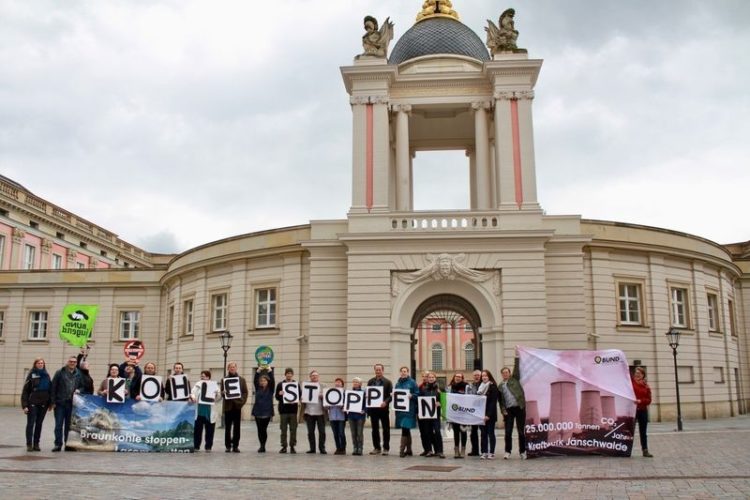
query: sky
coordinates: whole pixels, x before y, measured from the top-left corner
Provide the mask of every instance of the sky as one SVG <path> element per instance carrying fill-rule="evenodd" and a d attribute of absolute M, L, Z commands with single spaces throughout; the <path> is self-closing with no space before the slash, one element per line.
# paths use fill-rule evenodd
<path fill-rule="evenodd" d="M 395 22 L 395 42 L 413 24 L 422 0 L 211 0 L 125 0 L 114 2 L 95 0 L 0 0 L 0 172 L 43 198 L 113 232 L 126 241 L 153 252 L 178 252 L 226 237 L 317 220 L 345 218 L 351 202 L 351 111 L 339 69 L 361 52 L 362 18 L 369 14 Z M 723 244 L 750 240 L 750 218 L 745 200 L 750 186 L 750 2 L 745 0 L 671 1 L 516 0 L 513 4 L 491 0 L 453 0 L 462 22 L 483 37 L 487 18 L 495 22 L 506 7 L 515 7 L 519 46 L 528 49 L 530 58 L 544 60 L 533 103 L 538 199 L 546 213 L 641 224 L 688 232 Z M 455 167 L 468 161 L 461 153 L 421 154 L 415 162 L 416 209 L 468 208 L 468 183 Z"/>

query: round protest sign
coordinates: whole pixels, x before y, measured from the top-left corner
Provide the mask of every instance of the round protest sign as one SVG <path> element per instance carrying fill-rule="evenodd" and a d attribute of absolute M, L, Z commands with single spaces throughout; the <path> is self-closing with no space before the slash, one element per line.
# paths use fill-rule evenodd
<path fill-rule="evenodd" d="M 270 346 L 261 345 L 257 348 L 255 354 L 255 358 L 259 365 L 260 366 L 269 366 L 272 362 L 274 358 L 274 353 Z"/>
<path fill-rule="evenodd" d="M 138 340 L 131 340 L 126 343 L 124 347 L 124 353 L 126 358 L 130 360 L 140 360 L 145 353 L 145 347 L 142 341 Z"/>

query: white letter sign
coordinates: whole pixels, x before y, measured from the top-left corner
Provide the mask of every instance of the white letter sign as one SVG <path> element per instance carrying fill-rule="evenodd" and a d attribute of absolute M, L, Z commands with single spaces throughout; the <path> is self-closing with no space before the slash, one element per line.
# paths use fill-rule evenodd
<path fill-rule="evenodd" d="M 143 374 L 140 391 L 141 400 L 150 401 L 157 401 L 161 398 L 162 384 L 162 376 L 144 375 Z"/>
<path fill-rule="evenodd" d="M 345 390 L 345 400 L 344 411 L 354 413 L 360 413 L 360 414 L 364 412 L 364 391 L 349 390 Z"/>
<path fill-rule="evenodd" d="M 384 398 L 384 388 L 381 386 L 369 386 L 366 388 L 367 402 L 367 408 L 380 408 L 383 402 Z"/>
<path fill-rule="evenodd" d="M 395 389 L 392 394 L 393 394 L 393 407 L 395 411 L 408 412 L 410 407 L 410 400 L 409 402 L 410 391 L 401 389 Z"/>
<path fill-rule="evenodd" d="M 300 396 L 299 385 L 295 382 L 283 382 L 282 385 L 283 398 L 283 402 L 287 404 L 294 404 L 299 402 Z"/>
<path fill-rule="evenodd" d="M 183 374 L 179 375 L 174 375 L 169 378 L 170 390 L 171 395 L 171 399 L 175 401 L 183 401 L 188 399 L 190 394 L 190 389 L 188 383 L 188 379 L 186 375 Z"/>
<path fill-rule="evenodd" d="M 420 396 L 418 399 L 418 417 L 421 419 L 434 419 L 438 418 L 438 411 L 436 399 L 434 396 L 425 396 L 427 397 Z"/>
<path fill-rule="evenodd" d="M 339 406 L 343 406 L 344 398 L 344 389 L 340 388 L 331 388 L 326 391 L 323 399 L 324 407 Z"/>
<path fill-rule="evenodd" d="M 210 380 L 201 381 L 201 386 L 199 395 L 198 399 L 198 403 L 203 404 L 212 405 L 215 403 L 218 390 L 218 386 L 217 382 Z"/>
<path fill-rule="evenodd" d="M 107 378 L 107 403 L 124 403 L 126 395 L 125 380 L 124 378 Z"/>
<path fill-rule="evenodd" d="M 224 399 L 228 400 L 239 399 L 242 397 L 240 382 L 240 377 L 229 377 L 222 380 L 223 381 Z"/>
<path fill-rule="evenodd" d="M 320 403 L 320 384 L 311 382 L 303 382 L 302 386 L 301 403 Z"/>

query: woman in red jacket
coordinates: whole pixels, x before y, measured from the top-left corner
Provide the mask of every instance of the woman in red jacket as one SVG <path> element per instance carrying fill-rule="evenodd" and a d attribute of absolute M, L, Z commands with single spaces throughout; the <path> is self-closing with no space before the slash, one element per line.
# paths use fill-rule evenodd
<path fill-rule="evenodd" d="M 632 380 L 633 389 L 635 394 L 637 408 L 636 411 L 636 420 L 638 424 L 643 457 L 654 457 L 648 450 L 647 437 L 648 411 L 648 407 L 651 403 L 651 390 L 645 379 L 645 370 L 640 366 L 635 368 Z"/>

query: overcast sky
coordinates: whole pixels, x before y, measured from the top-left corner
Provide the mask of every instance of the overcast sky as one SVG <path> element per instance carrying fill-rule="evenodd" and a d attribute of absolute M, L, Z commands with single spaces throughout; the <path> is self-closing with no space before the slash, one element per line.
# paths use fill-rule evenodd
<path fill-rule="evenodd" d="M 362 18 L 367 14 L 394 20 L 396 40 L 412 25 L 422 0 L 128 0 L 0 0 L 0 172 L 43 198 L 118 234 L 123 239 L 153 252 L 173 252 L 237 234 L 346 216 L 351 200 L 351 113 L 339 70 L 361 52 Z M 483 26 L 507 7 L 515 6 L 519 45 L 544 62 L 533 102 L 539 201 L 548 214 L 567 214 L 670 228 L 724 243 L 750 240 L 750 55 L 750 3 L 746 0 L 680 1 L 600 1 L 518 0 L 512 3 L 485 0 L 453 0 L 463 22 L 484 38 Z M 461 208 L 469 204 L 465 178 L 450 179 L 465 157 L 449 154 L 416 158 L 417 208 Z"/>

